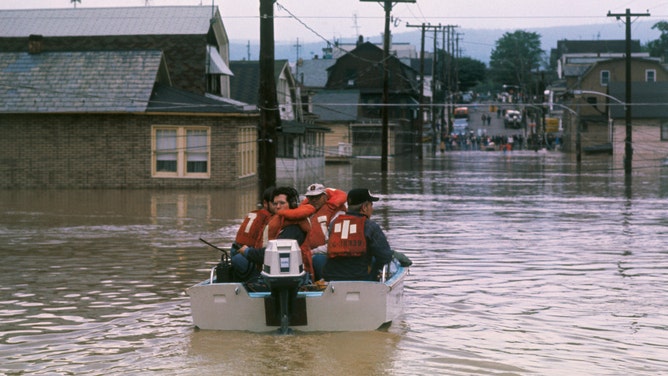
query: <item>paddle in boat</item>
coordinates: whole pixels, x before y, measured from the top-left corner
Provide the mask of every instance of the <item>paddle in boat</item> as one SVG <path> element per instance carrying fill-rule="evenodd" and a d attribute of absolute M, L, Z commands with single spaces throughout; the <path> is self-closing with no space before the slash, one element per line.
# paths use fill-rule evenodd
<path fill-rule="evenodd" d="M 209 278 L 187 289 L 190 299 L 193 322 L 197 328 L 207 330 L 233 330 L 257 332 L 277 331 L 284 334 L 293 330 L 306 332 L 321 331 L 372 331 L 388 325 L 402 312 L 404 280 L 409 269 L 394 258 L 384 267 L 378 281 L 331 281 L 323 285 L 304 285 L 305 277 L 300 248 L 295 240 L 272 240 L 266 248 L 262 276 L 268 291 L 253 291 L 242 282 L 230 282 L 230 266 L 226 251 L 200 239 L 223 252 L 223 259 L 219 265 L 211 269 Z"/>

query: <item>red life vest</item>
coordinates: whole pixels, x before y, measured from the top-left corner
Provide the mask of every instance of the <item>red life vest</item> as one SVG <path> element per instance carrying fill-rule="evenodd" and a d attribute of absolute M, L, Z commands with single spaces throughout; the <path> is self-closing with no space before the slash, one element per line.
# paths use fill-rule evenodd
<path fill-rule="evenodd" d="M 278 239 L 277 238 L 281 230 L 289 225 L 297 224 L 306 235 L 308 237 L 311 227 L 309 217 L 315 212 L 315 208 L 309 204 L 305 204 L 293 209 L 285 209 L 278 212 L 272 217 L 267 226 L 267 234 L 268 240 Z M 310 247 L 309 248 L 305 240 L 300 246 L 304 268 L 313 278 L 314 272 L 312 261 L 312 255 Z"/>
<path fill-rule="evenodd" d="M 272 215 L 267 209 L 258 209 L 247 214 L 238 231 L 235 238 L 235 242 L 240 245 L 245 245 L 251 247 L 256 247 L 261 246 L 262 240 L 262 234 Z"/>
<path fill-rule="evenodd" d="M 311 229 L 305 241 L 312 250 L 327 243 L 329 236 L 329 227 L 332 217 L 338 212 L 345 212 L 346 208 L 345 206 L 347 195 L 344 191 L 330 188 L 326 188 L 327 202 L 322 206 L 316 212 L 311 218 Z"/>
<path fill-rule="evenodd" d="M 364 233 L 364 226 L 367 218 L 364 216 L 356 216 L 344 214 L 337 217 L 333 224 L 328 243 L 328 258 L 345 257 L 360 257 L 366 254 L 366 241 Z"/>

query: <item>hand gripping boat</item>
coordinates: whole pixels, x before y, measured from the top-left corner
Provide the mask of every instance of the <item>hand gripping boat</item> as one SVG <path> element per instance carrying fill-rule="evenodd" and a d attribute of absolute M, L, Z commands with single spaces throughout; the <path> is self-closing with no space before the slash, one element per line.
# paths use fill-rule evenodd
<path fill-rule="evenodd" d="M 186 293 L 190 296 L 193 324 L 201 329 L 216 330 L 235 330 L 259 332 L 279 331 L 286 334 L 291 329 L 305 332 L 318 331 L 373 331 L 390 322 L 400 314 L 403 304 L 403 294 L 404 280 L 408 270 L 396 260 L 385 266 L 379 281 L 331 281 L 322 290 L 314 291 L 303 285 L 305 275 L 298 243 L 293 240 L 272 240 L 266 249 L 262 275 L 270 291 L 264 292 L 249 291 L 243 283 L 235 282 L 216 283 L 214 267 L 209 278 L 187 289 Z"/>

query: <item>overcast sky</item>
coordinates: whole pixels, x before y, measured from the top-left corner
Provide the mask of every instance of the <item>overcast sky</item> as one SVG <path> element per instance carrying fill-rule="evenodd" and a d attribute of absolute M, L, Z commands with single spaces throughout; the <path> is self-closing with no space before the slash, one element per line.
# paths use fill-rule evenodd
<path fill-rule="evenodd" d="M 518 29 L 565 25 L 600 24 L 617 23 L 623 31 L 623 24 L 612 17 L 607 17 L 607 12 L 624 13 L 627 8 L 633 13 L 650 13 L 651 17 L 642 17 L 642 21 L 656 22 L 668 19 L 668 0 L 464 0 L 416 0 L 416 3 L 396 3 L 391 14 L 395 19 L 391 31 L 397 33 L 417 30 L 406 26 L 427 23 L 434 25 L 454 25 L 467 29 Z M 380 3 L 355 0 L 277 0 L 275 7 L 275 40 L 280 41 L 314 41 L 353 38 L 357 35 L 380 36 L 384 27 L 384 11 Z M 213 0 L 213 4 L 219 7 L 229 38 L 233 40 L 259 40 L 259 0 Z M 117 6 L 143 6 L 147 3 L 151 6 L 178 5 L 198 5 L 211 6 L 212 0 L 83 0 L 75 6 L 82 8 Z M 73 8 L 71 0 L 0 0 L 0 9 Z"/>

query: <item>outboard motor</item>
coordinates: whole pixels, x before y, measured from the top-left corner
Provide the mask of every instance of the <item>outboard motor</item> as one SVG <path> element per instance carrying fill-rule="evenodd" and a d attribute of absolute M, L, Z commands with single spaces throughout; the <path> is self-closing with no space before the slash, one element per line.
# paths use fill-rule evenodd
<path fill-rule="evenodd" d="M 263 278 L 270 290 L 272 298 L 278 303 L 274 312 L 280 319 L 281 326 L 280 333 L 285 334 L 289 333 L 290 318 L 295 310 L 297 295 L 298 290 L 304 282 L 306 274 L 303 265 L 301 251 L 296 240 L 288 239 L 279 239 L 269 241 L 265 251 L 263 269 L 261 273 Z"/>

